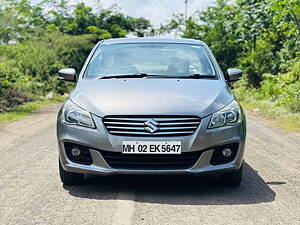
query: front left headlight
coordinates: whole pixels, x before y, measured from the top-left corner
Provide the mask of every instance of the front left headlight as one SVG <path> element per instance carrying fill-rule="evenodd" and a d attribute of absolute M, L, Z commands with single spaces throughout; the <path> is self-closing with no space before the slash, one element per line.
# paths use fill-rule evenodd
<path fill-rule="evenodd" d="M 235 125 L 241 122 L 242 118 L 242 111 L 240 106 L 238 102 L 234 100 L 228 105 L 226 107 L 215 113 L 213 113 L 212 117 L 209 124 L 208 128 L 214 128 L 231 125 Z"/>
<path fill-rule="evenodd" d="M 62 122 L 69 125 L 77 125 L 91 128 L 95 128 L 95 126 L 94 122 L 90 113 L 76 105 L 70 100 L 67 100 L 64 105 L 62 112 Z"/>

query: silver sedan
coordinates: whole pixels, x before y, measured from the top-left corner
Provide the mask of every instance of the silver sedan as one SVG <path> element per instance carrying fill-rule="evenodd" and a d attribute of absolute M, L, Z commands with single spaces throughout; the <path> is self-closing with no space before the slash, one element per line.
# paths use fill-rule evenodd
<path fill-rule="evenodd" d="M 228 69 L 224 75 L 212 53 L 204 42 L 188 39 L 144 38 L 125 38 L 101 41 L 92 50 L 79 74 L 72 68 L 63 69 L 59 71 L 59 76 L 62 80 L 77 82 L 76 86 L 62 107 L 58 115 L 57 126 L 57 135 L 59 150 L 59 169 L 62 182 L 67 185 L 78 184 L 82 182 L 85 174 L 111 175 L 116 174 L 185 174 L 196 175 L 208 173 L 218 173 L 225 184 L 238 187 L 242 179 L 243 157 L 246 134 L 246 125 L 243 110 L 235 99 L 229 88 L 229 83 L 237 80 L 242 76 L 242 71 L 238 69 Z"/>

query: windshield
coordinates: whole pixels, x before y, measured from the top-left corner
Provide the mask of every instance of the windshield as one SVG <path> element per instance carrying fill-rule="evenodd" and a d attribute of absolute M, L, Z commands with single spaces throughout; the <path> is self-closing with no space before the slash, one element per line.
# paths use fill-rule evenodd
<path fill-rule="evenodd" d="M 200 45 L 180 44 L 150 43 L 141 43 L 137 44 L 126 44 L 104 45 L 99 45 L 94 54 L 85 73 L 86 78 L 90 79 L 108 76 L 117 76 L 139 74 L 156 75 L 172 77 L 185 77 L 197 74 L 206 77 L 211 76 L 212 78 L 216 77 L 215 71 L 204 47 Z"/>

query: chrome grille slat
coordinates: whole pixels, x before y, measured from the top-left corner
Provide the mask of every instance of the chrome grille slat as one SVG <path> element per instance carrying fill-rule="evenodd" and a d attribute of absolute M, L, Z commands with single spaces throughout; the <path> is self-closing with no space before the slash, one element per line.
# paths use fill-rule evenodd
<path fill-rule="evenodd" d="M 140 130 L 144 131 L 145 130 L 144 127 L 124 127 L 112 126 L 108 126 L 105 128 L 109 129 L 113 129 L 122 130 L 120 129 L 127 130 Z"/>
<path fill-rule="evenodd" d="M 190 135 L 194 133 L 198 127 L 200 123 L 200 118 L 193 116 L 107 116 L 103 118 L 103 122 L 107 130 L 111 134 L 122 136 L 173 136 Z M 154 130 L 150 129 L 154 126 Z"/>
<path fill-rule="evenodd" d="M 139 132 L 123 131 L 110 131 L 110 133 L 115 134 L 126 134 L 139 135 L 156 136 L 172 135 L 179 134 L 191 134 L 195 132 L 193 131 L 188 131 L 172 132 L 160 132 L 151 134 L 146 132 Z"/>
<path fill-rule="evenodd" d="M 193 131 L 198 128 L 196 127 L 198 126 L 194 126 L 192 127 L 160 127 L 159 129 L 160 131 L 169 130 L 183 130 L 192 129 Z"/>
<path fill-rule="evenodd" d="M 173 130 L 185 130 L 190 129 L 194 130 L 197 129 L 197 126 L 192 126 L 194 127 L 163 127 L 159 128 L 160 131 Z M 140 130 L 145 131 L 144 127 L 123 127 L 111 126 L 107 126 L 107 129 L 126 130 Z"/>
<path fill-rule="evenodd" d="M 183 125 L 181 124 L 186 125 L 197 125 L 201 122 L 187 122 L 183 123 L 160 123 L 160 126 L 168 126 L 179 125 Z"/>
<path fill-rule="evenodd" d="M 127 125 L 140 126 L 144 126 L 144 123 L 136 123 L 122 122 L 109 122 L 105 121 L 104 124 L 110 124 L 123 125 Z"/>
<path fill-rule="evenodd" d="M 112 118 L 107 118 L 107 120 L 112 120 L 123 121 L 127 120 L 125 121 L 141 121 L 143 122 L 147 120 L 152 117 L 139 118 L 135 118 L 121 117 L 110 117 Z M 198 120 L 198 118 L 156 118 L 154 117 L 157 122 L 174 121 L 183 121 L 194 120 Z"/>

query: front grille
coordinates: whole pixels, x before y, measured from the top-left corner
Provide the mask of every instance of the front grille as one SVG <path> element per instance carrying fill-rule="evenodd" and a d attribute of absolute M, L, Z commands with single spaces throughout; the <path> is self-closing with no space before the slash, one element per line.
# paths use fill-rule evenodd
<path fill-rule="evenodd" d="M 177 136 L 190 135 L 194 133 L 198 127 L 200 123 L 200 118 L 195 116 L 107 116 L 103 118 L 104 125 L 110 134 L 126 136 Z"/>
<path fill-rule="evenodd" d="M 162 169 L 187 169 L 192 167 L 196 163 L 200 156 L 203 151 L 181 153 L 180 155 L 159 155 L 153 154 L 149 155 L 135 154 L 124 154 L 117 152 L 104 151 L 100 151 L 105 160 L 110 167 L 117 169 L 155 169 L 153 170 Z"/>

